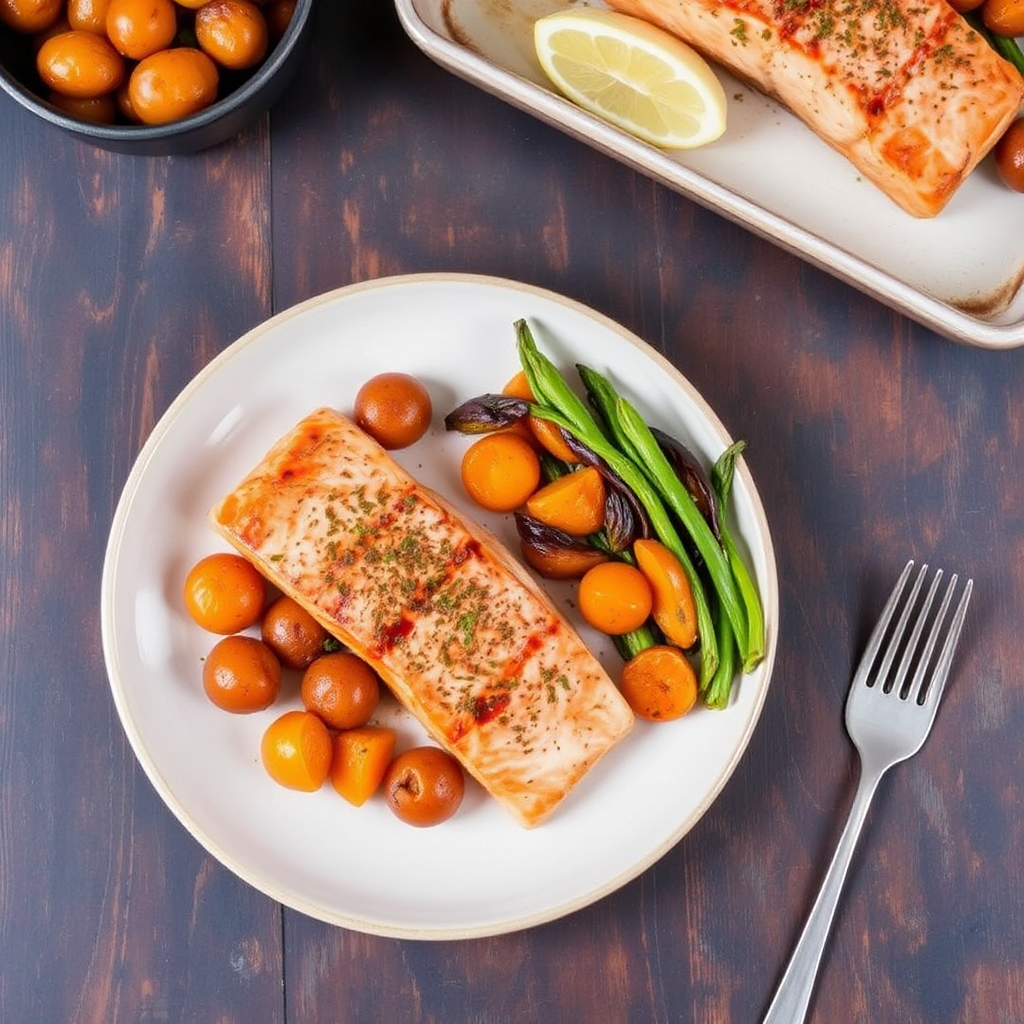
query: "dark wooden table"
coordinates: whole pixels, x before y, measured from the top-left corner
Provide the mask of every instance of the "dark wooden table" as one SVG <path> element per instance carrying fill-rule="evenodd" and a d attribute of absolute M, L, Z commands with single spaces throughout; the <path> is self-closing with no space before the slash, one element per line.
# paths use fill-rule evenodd
<path fill-rule="evenodd" d="M 1024 1020 L 1024 354 L 986 352 L 952 344 L 726 221 L 439 70 L 405 38 L 388 3 L 324 0 L 310 62 L 276 110 L 237 139 L 194 157 L 137 159 L 90 149 L 34 121 L 3 97 L 0 102 L 0 1020 L 5 1024 L 116 1024 L 142 1022 L 682 1022 L 749 1024 L 759 1021 L 823 873 L 853 789 L 856 765 L 842 726 L 842 700 L 868 625 L 897 569 L 909 555 L 973 574 L 977 591 L 948 698 L 925 751 L 885 780 L 855 862 L 812 1010 L 815 1021 L 987 1024 Z M 781 645 L 766 710 L 744 758 L 721 797 L 689 835 L 643 876 L 578 914 L 519 934 L 471 941 L 420 943 L 347 932 L 281 908 L 212 860 L 163 805 L 134 758 L 112 703 L 101 651 L 98 600 L 104 547 L 117 498 L 135 457 L 160 414 L 199 369 L 245 330 L 296 301 L 350 282 L 416 271 L 468 271 L 514 278 L 560 291 L 622 322 L 670 357 L 749 447 L 749 460 L 773 529 L 781 581 Z"/>

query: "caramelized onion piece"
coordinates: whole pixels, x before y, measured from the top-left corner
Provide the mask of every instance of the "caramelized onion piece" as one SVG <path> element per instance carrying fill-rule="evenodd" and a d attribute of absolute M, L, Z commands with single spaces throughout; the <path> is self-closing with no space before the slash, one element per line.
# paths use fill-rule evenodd
<path fill-rule="evenodd" d="M 447 415 L 444 421 L 447 430 L 468 434 L 481 434 L 494 432 L 511 426 L 526 416 L 529 409 L 529 403 L 521 399 L 505 395 L 487 393 L 466 401 Z"/>
<path fill-rule="evenodd" d="M 620 486 L 610 486 L 606 488 L 604 533 L 610 550 L 617 553 L 630 548 L 636 539 L 646 539 L 649 535 L 650 529 L 648 520 L 632 493 L 623 487 L 620 481 Z"/>
<path fill-rule="evenodd" d="M 520 512 L 516 512 L 515 520 L 524 560 L 541 575 L 551 579 L 567 579 L 580 578 L 593 566 L 607 560 L 608 555 L 581 539 Z"/>

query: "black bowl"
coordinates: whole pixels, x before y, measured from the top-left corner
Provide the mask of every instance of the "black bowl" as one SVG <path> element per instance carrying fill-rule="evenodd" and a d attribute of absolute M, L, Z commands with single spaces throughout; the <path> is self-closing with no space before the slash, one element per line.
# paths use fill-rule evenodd
<path fill-rule="evenodd" d="M 34 67 L 31 41 L 0 25 L 0 87 L 26 110 L 81 140 L 110 151 L 143 155 L 162 155 L 191 153 L 217 144 L 235 135 L 266 111 L 281 95 L 305 57 L 311 33 L 313 0 L 298 0 L 289 28 L 261 65 L 246 77 L 234 80 L 228 75 L 221 76 L 224 95 L 209 107 L 190 117 L 167 125 L 151 126 L 94 124 L 72 117 L 48 103 L 42 96 L 42 88 Z"/>

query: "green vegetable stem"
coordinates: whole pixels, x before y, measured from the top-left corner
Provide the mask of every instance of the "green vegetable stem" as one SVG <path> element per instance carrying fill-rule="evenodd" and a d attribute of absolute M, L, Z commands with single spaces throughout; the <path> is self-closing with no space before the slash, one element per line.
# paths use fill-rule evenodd
<path fill-rule="evenodd" d="M 644 650 L 664 641 L 650 624 L 646 624 L 630 632 L 613 637 L 614 644 L 618 652 L 624 661 L 628 661 Z"/>
<path fill-rule="evenodd" d="M 637 411 L 625 398 L 619 397 L 616 409 L 624 430 L 632 442 L 640 460 L 640 464 L 667 504 L 678 517 L 689 534 L 702 558 L 724 612 L 728 617 L 739 648 L 746 661 L 747 641 L 746 614 L 738 595 L 728 558 L 682 482 L 675 473 L 650 430 Z"/>
<path fill-rule="evenodd" d="M 745 442 L 739 441 L 729 446 L 716 461 L 712 471 L 712 478 L 718 506 L 722 543 L 728 557 L 731 569 L 746 610 L 748 627 L 747 648 L 744 657 L 744 671 L 750 672 L 763 657 L 765 639 L 763 610 L 757 588 L 726 523 L 726 513 L 737 459 L 745 448 Z"/>
<path fill-rule="evenodd" d="M 736 670 L 737 649 L 729 618 L 725 615 L 719 615 L 716 620 L 717 630 L 717 640 L 720 653 L 719 665 L 707 686 L 702 691 L 705 704 L 710 708 L 717 709 L 725 708 L 728 704 L 732 689 L 732 685 Z"/>

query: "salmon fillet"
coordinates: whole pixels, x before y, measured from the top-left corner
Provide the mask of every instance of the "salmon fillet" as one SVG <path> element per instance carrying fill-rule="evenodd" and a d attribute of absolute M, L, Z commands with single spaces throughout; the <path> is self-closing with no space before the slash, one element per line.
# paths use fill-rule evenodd
<path fill-rule="evenodd" d="M 605 0 L 610 8 L 660 25 L 770 96 L 776 97 L 906 211 L 918 217 L 936 216 L 1018 113 L 1024 96 L 1024 81 L 1014 66 L 998 55 L 970 25 L 943 0 Z"/>
<path fill-rule="evenodd" d="M 633 727 L 632 712 L 595 657 L 539 587 L 493 537 L 462 519 L 446 501 L 419 484 L 353 422 L 327 408 L 309 415 L 275 445 L 245 479 L 210 512 L 214 528 L 282 590 L 313 614 L 333 635 L 372 665 L 407 709 L 523 827 L 533 827 L 546 819 L 593 765 Z"/>

